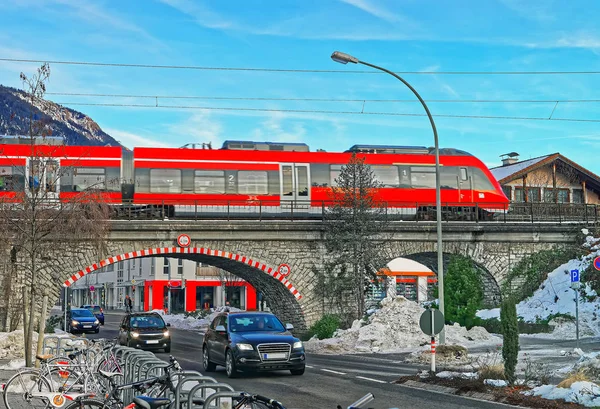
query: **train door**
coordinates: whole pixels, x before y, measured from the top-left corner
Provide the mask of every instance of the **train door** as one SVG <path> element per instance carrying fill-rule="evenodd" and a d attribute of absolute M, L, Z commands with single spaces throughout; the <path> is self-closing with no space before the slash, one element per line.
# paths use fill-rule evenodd
<path fill-rule="evenodd" d="M 281 201 L 310 202 L 310 168 L 308 164 L 299 164 L 285 163 L 280 165 L 280 177 Z"/>
<path fill-rule="evenodd" d="M 28 161 L 27 172 L 27 178 L 28 182 L 26 186 L 27 191 L 31 194 L 37 193 L 41 197 L 48 199 L 59 199 L 60 177 L 60 162 L 56 159 L 40 158 L 38 159 L 31 159 Z"/>

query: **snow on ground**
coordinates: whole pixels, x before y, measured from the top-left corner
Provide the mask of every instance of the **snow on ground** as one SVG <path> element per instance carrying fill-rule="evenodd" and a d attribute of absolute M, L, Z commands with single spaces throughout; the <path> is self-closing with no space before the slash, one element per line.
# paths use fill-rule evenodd
<path fill-rule="evenodd" d="M 0 365 L 0 370 L 14 370 L 25 367 L 26 363 L 24 359 L 14 359 L 9 362 L 9 363 L 4 365 Z"/>
<path fill-rule="evenodd" d="M 207 331 L 206 330 L 212 321 L 219 313 L 223 312 L 227 309 L 231 312 L 237 312 L 244 311 L 237 308 L 220 306 L 212 309 L 210 314 L 203 318 L 196 318 L 192 316 L 186 316 L 183 314 L 165 314 L 164 310 L 156 309 L 151 311 L 160 314 L 165 322 L 171 325 L 172 328 L 191 330 Z"/>
<path fill-rule="evenodd" d="M 534 388 L 530 391 L 524 392 L 525 394 L 537 396 L 547 399 L 555 400 L 556 399 L 563 399 L 567 402 L 574 402 L 589 407 L 596 407 L 600 406 L 600 387 L 592 382 L 584 381 L 580 381 L 572 384 L 570 388 L 560 388 L 555 385 L 544 385 Z"/>
<path fill-rule="evenodd" d="M 419 320 L 424 309 L 414 302 L 400 296 L 393 298 L 389 297 L 381 301 L 381 309 L 375 311 L 369 318 L 367 324 L 357 319 L 350 329 L 337 331 L 332 338 L 322 340 L 312 339 L 304 343 L 306 351 L 320 353 L 357 353 L 414 351 L 415 347 L 425 346 L 431 339 L 420 330 Z M 465 346 L 486 345 L 496 345 L 501 343 L 501 339 L 488 333 L 485 329 L 478 327 L 473 328 L 469 331 L 457 324 L 446 327 L 446 343 L 451 344 L 457 344 Z"/>
<path fill-rule="evenodd" d="M 577 268 L 581 273 L 592 263 L 595 257 L 600 256 L 600 239 L 587 236 L 583 246 L 590 250 L 590 254 L 584 256 L 581 260 L 573 259 L 549 273 L 546 279 L 531 297 L 520 302 L 517 306 L 517 315 L 527 322 L 535 322 L 557 313 L 568 314 L 575 318 L 575 291 L 571 288 L 570 271 Z M 600 304 L 596 301 L 589 301 L 585 296 L 592 300 L 596 294 L 588 285 L 581 288 L 582 296 L 579 301 L 580 336 L 600 336 Z M 550 320 L 550 325 L 554 325 L 555 329 L 552 334 L 535 334 L 536 337 L 548 338 L 571 339 L 575 337 L 575 323 L 561 318 Z M 499 318 L 500 310 L 496 308 L 488 310 L 481 310 L 476 314 L 483 319 L 494 318 Z M 588 234 L 587 229 L 582 229 L 583 234 Z"/>

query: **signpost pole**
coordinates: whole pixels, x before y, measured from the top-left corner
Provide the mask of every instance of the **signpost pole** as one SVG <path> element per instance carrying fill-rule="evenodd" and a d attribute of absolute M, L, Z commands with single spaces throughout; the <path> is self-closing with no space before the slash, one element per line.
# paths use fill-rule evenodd
<path fill-rule="evenodd" d="M 580 275 L 579 270 L 575 269 L 570 271 L 571 275 L 571 287 L 575 292 L 575 302 L 576 312 L 575 310 L 576 318 L 576 347 L 579 348 L 579 297 L 580 279 Z M 594 264 L 596 264 L 596 260 L 594 260 Z"/>
<path fill-rule="evenodd" d="M 436 373 L 436 364 L 435 360 L 436 356 L 435 343 L 435 335 L 431 335 L 431 367 L 430 369 L 432 373 Z M 431 322 L 431 334 L 435 334 L 435 319 L 433 310 L 430 310 Z"/>

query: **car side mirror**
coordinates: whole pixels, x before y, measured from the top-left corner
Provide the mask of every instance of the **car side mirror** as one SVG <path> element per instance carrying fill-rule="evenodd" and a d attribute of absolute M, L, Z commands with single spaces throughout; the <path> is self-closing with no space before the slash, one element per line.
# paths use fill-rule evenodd
<path fill-rule="evenodd" d="M 169 327 L 172 325 L 169 323 L 167 323 L 166 326 Z"/>
<path fill-rule="evenodd" d="M 286 330 L 291 331 L 295 328 L 294 327 L 291 323 L 285 323 L 287 324 L 285 326 Z"/>
<path fill-rule="evenodd" d="M 221 325 L 217 325 L 219 326 L 216 326 L 215 331 L 219 333 L 225 333 L 226 331 L 226 330 L 225 326 Z"/>

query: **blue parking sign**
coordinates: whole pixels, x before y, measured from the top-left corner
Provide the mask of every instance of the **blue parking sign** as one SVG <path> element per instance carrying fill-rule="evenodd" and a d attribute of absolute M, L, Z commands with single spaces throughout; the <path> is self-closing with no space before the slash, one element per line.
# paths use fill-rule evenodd
<path fill-rule="evenodd" d="M 570 271 L 571 277 L 571 282 L 573 283 L 581 281 L 580 280 L 580 276 L 579 271 L 578 269 L 574 269 Z"/>

